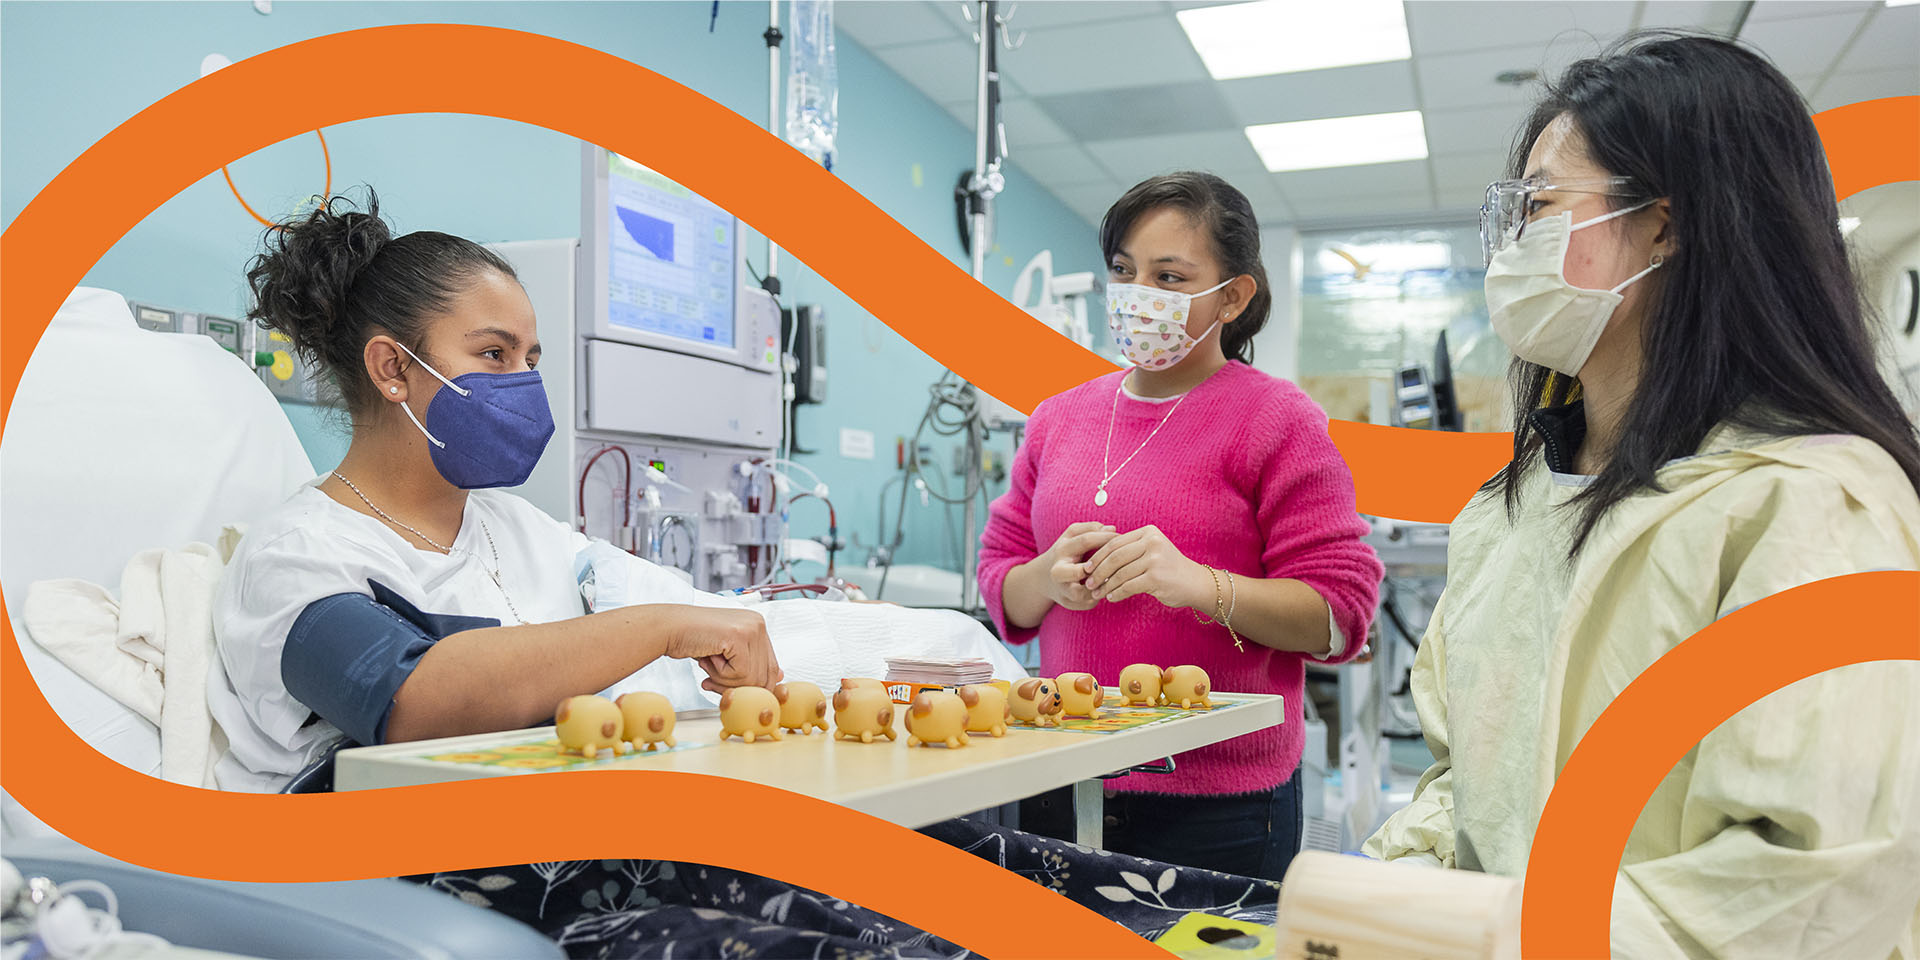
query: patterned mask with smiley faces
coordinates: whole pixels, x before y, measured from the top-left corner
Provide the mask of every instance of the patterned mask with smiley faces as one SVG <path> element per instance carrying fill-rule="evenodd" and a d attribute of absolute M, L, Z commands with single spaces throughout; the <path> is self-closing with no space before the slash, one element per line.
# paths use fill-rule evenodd
<path fill-rule="evenodd" d="M 1178 363 L 1220 325 L 1218 319 L 1198 337 L 1190 337 L 1185 329 L 1192 301 L 1226 287 L 1229 280 L 1194 295 L 1140 284 L 1107 283 L 1109 325 L 1117 345 L 1126 359 L 1137 368 L 1149 370 L 1165 369 Z"/>

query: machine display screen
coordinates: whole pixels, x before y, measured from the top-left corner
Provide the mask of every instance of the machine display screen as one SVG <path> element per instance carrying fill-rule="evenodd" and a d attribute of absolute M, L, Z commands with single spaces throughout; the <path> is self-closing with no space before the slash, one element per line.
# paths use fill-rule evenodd
<path fill-rule="evenodd" d="M 608 322 L 613 326 L 719 347 L 734 347 L 734 288 L 735 220 L 725 210 L 655 172 L 609 152 Z"/>

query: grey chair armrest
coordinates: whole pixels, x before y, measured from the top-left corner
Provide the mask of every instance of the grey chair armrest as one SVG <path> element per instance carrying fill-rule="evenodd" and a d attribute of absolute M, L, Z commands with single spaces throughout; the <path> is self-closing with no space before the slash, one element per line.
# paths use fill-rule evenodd
<path fill-rule="evenodd" d="M 106 883 L 118 898 L 118 915 L 125 929 L 158 935 L 179 946 L 279 960 L 560 960 L 567 955 L 556 943 L 525 924 L 437 891 L 394 879 L 309 883 L 248 883 L 217 881 L 167 874 L 115 860 L 62 837 L 34 837 L 10 841 L 0 853 L 26 876 L 46 876 L 59 883 L 88 878 Z"/>

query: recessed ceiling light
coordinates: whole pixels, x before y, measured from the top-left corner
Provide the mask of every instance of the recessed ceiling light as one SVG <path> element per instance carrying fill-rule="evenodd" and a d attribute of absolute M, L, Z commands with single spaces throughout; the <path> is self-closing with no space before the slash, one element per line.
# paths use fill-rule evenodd
<path fill-rule="evenodd" d="M 1423 117 L 1419 111 L 1402 112 L 1247 126 L 1246 134 L 1269 171 L 1280 172 L 1421 159 L 1428 156 Z"/>
<path fill-rule="evenodd" d="M 1211 76 L 1223 80 L 1410 59 L 1410 48 L 1402 0 L 1344 0 L 1340 3 L 1310 2 L 1306 0 L 1259 0 L 1247 3 L 1182 10 L 1176 15 Z"/>
<path fill-rule="evenodd" d="M 1886 0 L 1885 5 L 1889 7 L 1896 7 L 1913 5 L 1920 2 L 1920 0 Z"/>

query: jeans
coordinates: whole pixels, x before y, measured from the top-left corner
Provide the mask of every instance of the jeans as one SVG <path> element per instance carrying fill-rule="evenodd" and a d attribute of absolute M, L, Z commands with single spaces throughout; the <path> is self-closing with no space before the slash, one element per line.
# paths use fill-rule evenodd
<path fill-rule="evenodd" d="M 1269 791 L 1231 795 L 1185 796 L 1138 793 L 1113 794 L 1105 797 L 1103 846 L 1112 852 L 1247 877 L 1279 881 L 1300 847 L 1303 826 L 1302 787 L 1297 769 L 1287 781 Z M 1030 797 L 1020 803 L 1020 830 L 1065 840 L 1073 840 L 1075 828 L 1071 786 Z"/>

